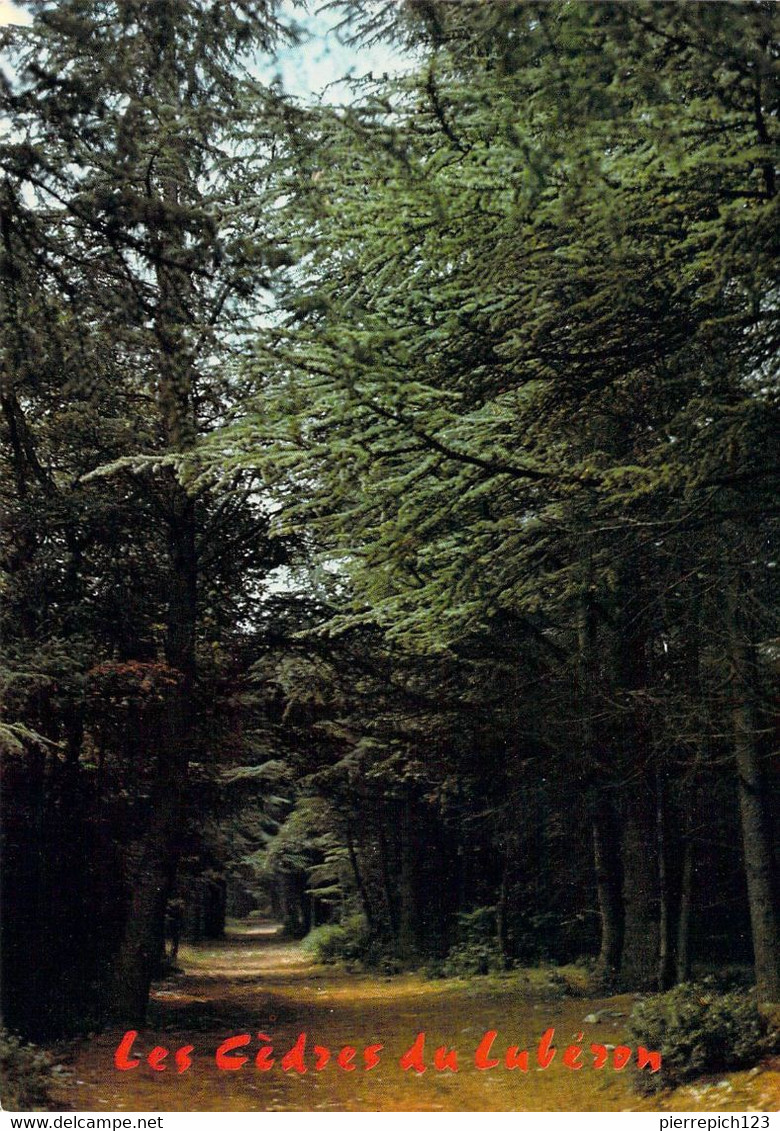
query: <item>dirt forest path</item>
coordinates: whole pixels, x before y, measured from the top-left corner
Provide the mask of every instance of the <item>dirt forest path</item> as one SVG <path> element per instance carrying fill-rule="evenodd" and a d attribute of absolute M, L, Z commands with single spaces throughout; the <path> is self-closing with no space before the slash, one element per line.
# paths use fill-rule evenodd
<path fill-rule="evenodd" d="M 590 999 L 563 996 L 554 976 L 537 984 L 519 975 L 463 981 L 427 980 L 420 975 L 357 974 L 318 965 L 297 944 L 281 940 L 272 924 L 233 924 L 224 942 L 181 949 L 181 973 L 155 988 L 147 1029 L 137 1035 L 130 1056 L 142 1063 L 123 1072 L 114 1067 L 114 1053 L 124 1033 L 104 1033 L 72 1048 L 51 1110 L 164 1112 L 169 1111 L 603 1111 L 612 1110 L 775 1111 L 780 1103 L 780 1073 L 762 1069 L 717 1077 L 649 1100 L 632 1092 L 628 1071 L 594 1070 L 589 1043 L 628 1044 L 624 1029 L 632 998 Z M 225 1039 L 250 1033 L 252 1043 L 231 1053 L 250 1057 L 238 1071 L 218 1068 L 214 1054 Z M 403 1070 L 399 1062 L 421 1032 L 425 1032 L 425 1073 Z M 551 1066 L 543 1071 L 536 1066 L 536 1046 L 544 1031 L 552 1026 L 557 1053 Z M 500 1063 L 483 1071 L 474 1064 L 475 1051 L 487 1030 L 498 1031 L 491 1053 Z M 305 1032 L 305 1073 L 283 1069 L 280 1062 Z M 507 1070 L 503 1060 L 511 1044 L 530 1051 L 530 1071 Z M 585 1045 L 584 1068 L 575 1072 L 561 1063 L 566 1046 L 579 1040 Z M 260 1032 L 271 1038 L 275 1062 L 267 1072 L 255 1067 Z M 436 1070 L 432 1059 L 438 1046 L 457 1050 L 458 1072 Z M 176 1050 L 191 1045 L 191 1065 L 179 1074 L 173 1062 Z M 156 1047 L 170 1050 L 161 1070 L 154 1070 L 145 1059 Z M 345 1045 L 356 1049 L 353 1072 L 338 1065 L 338 1057 Z M 321 1071 L 315 1069 L 314 1045 L 329 1048 L 332 1057 Z M 364 1048 L 381 1044 L 376 1067 L 364 1068 Z"/>

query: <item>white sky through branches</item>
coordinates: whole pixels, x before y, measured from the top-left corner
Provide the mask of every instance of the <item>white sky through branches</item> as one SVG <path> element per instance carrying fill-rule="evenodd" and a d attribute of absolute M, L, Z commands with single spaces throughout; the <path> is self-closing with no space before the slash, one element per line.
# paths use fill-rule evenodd
<path fill-rule="evenodd" d="M 344 41 L 345 35 L 334 30 L 335 16 L 311 12 L 305 14 L 289 0 L 282 7 L 283 16 L 295 21 L 303 30 L 299 45 L 281 50 L 275 65 L 269 69 L 278 74 L 286 91 L 293 96 L 304 99 L 321 96 L 328 102 L 337 103 L 351 100 L 345 78 L 360 78 L 372 72 L 377 78 L 386 72 L 395 73 L 408 67 L 411 60 L 387 45 L 378 43 L 370 47 L 355 48 Z"/>
<path fill-rule="evenodd" d="M 386 45 L 377 44 L 369 48 L 358 49 L 345 43 L 333 27 L 334 17 L 303 11 L 288 1 L 281 6 L 284 16 L 297 22 L 304 29 L 299 45 L 282 49 L 274 62 L 258 69 L 258 77 L 270 82 L 277 75 L 288 93 L 303 100 L 323 96 L 326 101 L 338 103 L 349 100 L 348 88 L 344 80 L 346 76 L 358 78 L 370 72 L 377 76 L 385 72 L 396 72 L 409 62 Z M 0 0 L 0 26 L 11 24 L 28 25 L 32 22 L 30 13 L 8 0 Z"/>
<path fill-rule="evenodd" d="M 0 26 L 11 24 L 18 24 L 29 25 L 32 21 L 30 15 L 7 0 L 0 0 Z"/>

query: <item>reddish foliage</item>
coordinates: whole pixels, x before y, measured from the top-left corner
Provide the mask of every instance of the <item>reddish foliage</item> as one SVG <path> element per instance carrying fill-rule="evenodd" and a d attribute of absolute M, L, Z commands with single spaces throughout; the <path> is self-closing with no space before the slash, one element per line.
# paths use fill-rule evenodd
<path fill-rule="evenodd" d="M 184 677 L 180 671 L 163 662 L 131 661 L 122 662 L 106 661 L 92 668 L 88 673 L 88 695 L 91 700 L 127 707 L 132 702 L 139 706 L 166 701 L 180 686 Z"/>

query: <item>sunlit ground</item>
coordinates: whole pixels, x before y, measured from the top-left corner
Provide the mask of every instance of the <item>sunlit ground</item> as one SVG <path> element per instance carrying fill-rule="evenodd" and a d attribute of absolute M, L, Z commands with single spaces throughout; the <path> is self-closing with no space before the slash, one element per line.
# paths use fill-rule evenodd
<path fill-rule="evenodd" d="M 149 1029 L 139 1035 L 132 1053 L 145 1055 L 158 1045 L 170 1049 L 169 1063 L 180 1046 L 193 1045 L 192 1066 L 179 1075 L 173 1066 L 156 1072 L 144 1061 L 132 1071 L 116 1071 L 112 1058 L 122 1033 L 102 1035 L 78 1047 L 51 1110 L 220 1111 L 606 1111 L 610 1110 L 769 1111 L 780 1107 L 780 1074 L 765 1067 L 719 1076 L 649 1098 L 633 1092 L 629 1071 L 594 1070 L 591 1056 L 579 1072 L 562 1066 L 563 1050 L 571 1043 L 631 1044 L 623 1030 L 634 999 L 629 996 L 602 999 L 562 996 L 561 973 L 575 984 L 575 971 L 535 970 L 472 980 L 427 980 L 420 975 L 393 976 L 354 974 L 315 964 L 299 945 L 278 940 L 271 926 L 233 924 L 225 943 L 181 948 L 179 962 L 183 972 L 155 989 Z M 250 1060 L 236 1072 L 216 1068 L 215 1051 L 227 1037 L 250 1033 L 253 1043 L 233 1055 L 249 1054 Z M 422 1075 L 401 1069 L 399 1061 L 421 1031 L 425 1031 L 427 1069 Z M 284 1072 L 279 1062 L 303 1032 L 307 1034 L 306 1073 Z M 502 1061 L 497 1068 L 478 1070 L 473 1055 L 487 1029 L 498 1032 L 492 1051 Z M 546 1071 L 534 1066 L 537 1041 L 550 1026 L 555 1029 L 556 1058 Z M 506 1070 L 502 1060 L 510 1045 L 530 1049 L 530 1071 Z M 256 1069 L 253 1059 L 261 1045 L 257 1033 L 271 1037 L 276 1063 L 266 1073 Z M 433 1069 L 433 1052 L 439 1045 L 458 1050 L 458 1073 Z M 335 1063 L 342 1046 L 356 1047 L 355 1071 L 346 1071 Z M 363 1048 L 381 1043 L 380 1062 L 368 1072 L 363 1068 Z M 314 1071 L 314 1044 L 329 1048 L 332 1058 L 321 1072 Z"/>

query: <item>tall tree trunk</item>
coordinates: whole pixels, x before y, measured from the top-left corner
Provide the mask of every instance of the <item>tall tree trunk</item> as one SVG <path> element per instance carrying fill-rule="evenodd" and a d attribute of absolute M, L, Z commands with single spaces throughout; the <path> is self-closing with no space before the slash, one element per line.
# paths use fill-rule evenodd
<path fill-rule="evenodd" d="M 165 913 L 175 874 L 183 814 L 183 794 L 189 746 L 187 739 L 189 729 L 187 720 L 191 712 L 191 693 L 189 681 L 184 680 L 167 710 L 158 754 L 156 776 L 151 789 L 149 802 L 150 820 L 140 843 L 138 865 L 129 877 L 133 889 L 116 967 L 110 1005 L 113 1020 L 123 1025 L 137 1027 L 144 1024 L 150 986 L 159 956 L 160 938 L 164 936 Z"/>
<path fill-rule="evenodd" d="M 605 789 L 596 753 L 594 697 L 597 677 L 595 654 L 595 620 L 589 594 L 590 580 L 590 563 L 586 557 L 586 574 L 579 610 L 578 635 L 578 703 L 580 734 L 580 763 L 588 785 L 596 892 L 601 928 L 600 950 L 596 966 L 596 981 L 606 987 L 612 983 L 620 966 L 624 940 L 624 912 L 619 830 L 614 807 Z"/>
<path fill-rule="evenodd" d="M 397 890 L 393 884 L 390 870 L 389 847 L 381 812 L 377 816 L 377 827 L 380 855 L 380 863 L 383 889 L 390 932 L 393 938 L 397 940 L 399 933 L 399 915 L 397 903 Z"/>
<path fill-rule="evenodd" d="M 163 479 L 163 504 L 167 525 L 167 604 L 165 649 L 167 663 L 182 677 L 177 696 L 166 715 L 157 763 L 157 776 L 151 791 L 149 824 L 141 843 L 141 863 L 138 874 L 132 877 L 133 891 L 127 924 L 121 947 L 114 994 L 115 1020 L 132 1025 L 143 1023 L 159 938 L 163 937 L 166 907 L 177 869 L 179 841 L 194 726 L 194 697 L 196 668 L 197 587 L 196 506 L 171 469 Z M 189 237 L 181 219 L 182 196 L 191 184 L 191 174 L 177 132 L 160 141 L 170 145 L 169 162 L 156 187 L 162 217 L 152 236 L 151 244 L 157 290 L 153 329 L 157 345 L 157 400 L 166 454 L 187 452 L 196 440 L 197 426 L 193 399 L 197 373 L 190 340 L 191 320 L 187 302 L 194 294 L 193 282 L 180 254 Z M 174 44 L 170 42 L 171 53 L 162 55 L 156 80 L 160 94 L 166 93 L 173 105 L 181 97 Z"/>
<path fill-rule="evenodd" d="M 596 968 L 596 980 L 606 986 L 613 984 L 620 968 L 623 948 L 625 920 L 622 886 L 622 867 L 617 819 L 611 801 L 601 792 L 595 800 L 592 827 L 596 891 L 601 923 L 601 942 Z"/>
<path fill-rule="evenodd" d="M 649 711 L 646 695 L 649 682 L 649 630 L 643 592 L 644 577 L 637 561 L 628 580 L 624 581 L 624 592 L 638 595 L 628 600 L 622 610 L 618 646 L 619 691 L 624 703 L 622 722 L 620 726 L 628 787 L 624 802 L 623 852 L 625 927 L 620 979 L 628 989 L 654 989 L 657 983 L 659 944 L 659 918 L 655 775 L 652 769 L 653 748 Z"/>
<path fill-rule="evenodd" d="M 419 912 L 417 896 L 417 878 L 418 864 L 416 810 L 413 799 L 407 791 L 401 801 L 399 830 L 400 838 L 400 865 L 398 877 L 398 946 L 400 958 L 406 962 L 414 962 L 419 956 L 418 950 L 419 934 Z"/>
<path fill-rule="evenodd" d="M 625 804 L 624 831 L 624 876 L 625 936 L 621 967 L 621 980 L 626 989 L 651 990 L 657 987 L 659 944 L 659 921 L 654 792 L 653 783 L 645 769 L 639 767 L 631 778 Z"/>
<path fill-rule="evenodd" d="M 347 821 L 346 832 L 347 846 L 350 863 L 367 924 L 370 930 L 375 929 L 376 917 L 360 869 L 354 844 L 352 833 L 351 823 Z"/>
<path fill-rule="evenodd" d="M 152 815 L 143 843 L 137 872 L 131 877 L 133 892 L 115 972 L 111 1006 L 112 1019 L 123 1026 L 141 1027 L 145 1020 L 150 986 L 159 954 L 160 923 L 164 921 L 166 907 L 171 885 L 170 844 L 178 829 L 180 820 L 180 806 L 176 779 L 160 774 L 151 798 Z"/>
<path fill-rule="evenodd" d="M 306 887 L 306 877 L 302 873 L 299 877 L 298 898 L 300 929 L 300 937 L 304 937 L 309 934 L 312 924 L 312 899 Z"/>
<path fill-rule="evenodd" d="M 689 603 L 688 618 L 682 640 L 683 684 L 692 713 L 689 725 L 696 736 L 695 741 L 698 763 L 706 766 L 710 760 L 710 735 L 713 728 L 709 710 L 709 698 L 702 675 L 701 660 L 703 620 L 702 585 L 696 578 L 692 583 L 692 596 Z M 675 946 L 675 979 L 677 983 L 689 981 L 691 976 L 691 954 L 690 947 L 696 873 L 696 847 L 693 815 L 697 813 L 699 797 L 698 786 L 695 780 L 685 789 L 678 805 L 681 853 L 679 876 L 679 896 Z M 680 573 L 696 574 L 692 562 L 680 562 Z"/>
<path fill-rule="evenodd" d="M 212 940 L 225 938 L 226 917 L 227 886 L 223 877 L 209 876 L 204 888 L 205 905 L 204 910 L 204 938 Z"/>
<path fill-rule="evenodd" d="M 163 937 L 166 908 L 176 873 L 194 721 L 194 700 L 197 559 L 195 544 L 194 504 L 177 482 L 171 482 L 171 507 L 169 521 L 169 590 L 166 647 L 166 660 L 180 681 L 164 715 L 159 740 L 156 772 L 149 798 L 149 822 L 139 845 L 140 860 L 136 871 L 129 877 L 132 893 L 116 968 L 110 1006 L 113 1020 L 119 1024 L 136 1027 L 144 1024 L 149 992 L 159 953 L 159 941 Z"/>
<path fill-rule="evenodd" d="M 741 608 L 738 578 L 734 578 L 730 584 L 727 599 L 727 631 L 732 679 L 732 719 L 744 858 L 754 954 L 755 973 L 760 1002 L 780 1002 L 780 944 L 773 877 L 773 859 L 760 759 L 756 746 L 756 712 L 757 674 L 754 648 L 747 633 Z"/>
<path fill-rule="evenodd" d="M 510 968 L 512 959 L 509 930 L 508 913 L 508 887 L 509 857 L 508 852 L 503 862 L 500 885 L 496 909 L 496 929 L 497 941 L 505 970 Z"/>
<path fill-rule="evenodd" d="M 657 988 L 661 993 L 674 986 L 676 972 L 675 955 L 677 936 L 675 929 L 678 908 L 673 880 L 670 855 L 670 834 L 667 807 L 666 782 L 664 773 L 659 769 L 656 773 L 656 827 L 658 862 L 659 919 L 659 942 Z"/>
<path fill-rule="evenodd" d="M 690 977 L 690 928 L 692 907 L 694 868 L 694 844 L 689 832 L 684 839 L 679 910 L 677 925 L 676 946 L 676 982 L 687 982 Z"/>

